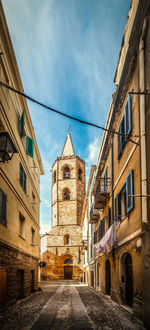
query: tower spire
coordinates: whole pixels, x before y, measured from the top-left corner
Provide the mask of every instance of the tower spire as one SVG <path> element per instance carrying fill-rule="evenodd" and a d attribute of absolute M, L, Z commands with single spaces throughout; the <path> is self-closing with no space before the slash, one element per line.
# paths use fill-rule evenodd
<path fill-rule="evenodd" d="M 67 136 L 63 147 L 61 156 L 71 156 L 75 155 L 74 149 L 71 137 L 71 135 L 69 132 Z"/>

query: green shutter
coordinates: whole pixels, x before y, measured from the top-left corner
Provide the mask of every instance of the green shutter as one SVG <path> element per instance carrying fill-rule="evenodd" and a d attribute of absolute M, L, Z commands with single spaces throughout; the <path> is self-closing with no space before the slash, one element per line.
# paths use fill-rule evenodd
<path fill-rule="evenodd" d="M 33 158 L 33 143 L 34 143 L 33 139 L 28 136 L 27 137 L 27 148 L 26 152 L 29 156 Z"/>
<path fill-rule="evenodd" d="M 21 121 L 21 136 L 23 136 L 25 132 L 25 111 L 24 109 L 22 114 Z"/>

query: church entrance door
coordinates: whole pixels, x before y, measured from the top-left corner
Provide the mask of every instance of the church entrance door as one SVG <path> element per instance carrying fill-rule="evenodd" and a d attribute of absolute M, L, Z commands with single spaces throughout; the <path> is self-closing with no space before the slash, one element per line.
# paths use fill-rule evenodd
<path fill-rule="evenodd" d="M 72 266 L 64 266 L 64 279 L 68 280 L 72 280 Z"/>

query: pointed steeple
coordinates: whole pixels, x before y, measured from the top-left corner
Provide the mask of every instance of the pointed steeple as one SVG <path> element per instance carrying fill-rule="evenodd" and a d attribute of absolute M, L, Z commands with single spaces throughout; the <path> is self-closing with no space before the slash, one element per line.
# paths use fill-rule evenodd
<path fill-rule="evenodd" d="M 66 138 L 62 152 L 61 156 L 71 156 L 75 155 L 72 141 L 70 133 L 69 133 Z"/>

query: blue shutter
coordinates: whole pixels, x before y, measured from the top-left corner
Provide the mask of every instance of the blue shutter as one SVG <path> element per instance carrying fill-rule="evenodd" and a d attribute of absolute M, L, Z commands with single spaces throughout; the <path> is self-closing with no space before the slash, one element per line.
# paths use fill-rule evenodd
<path fill-rule="evenodd" d="M 134 207 L 134 198 L 133 196 L 131 197 L 128 195 L 132 195 L 134 194 L 134 180 L 133 169 L 129 174 L 126 180 L 126 203 L 127 213 L 129 213 Z"/>
<path fill-rule="evenodd" d="M 130 94 L 129 96 L 126 104 L 125 111 L 125 116 L 124 114 L 125 120 L 125 132 L 128 136 L 131 133 L 132 129 L 132 100 Z M 126 141 L 128 138 L 129 137 L 126 137 Z"/>

